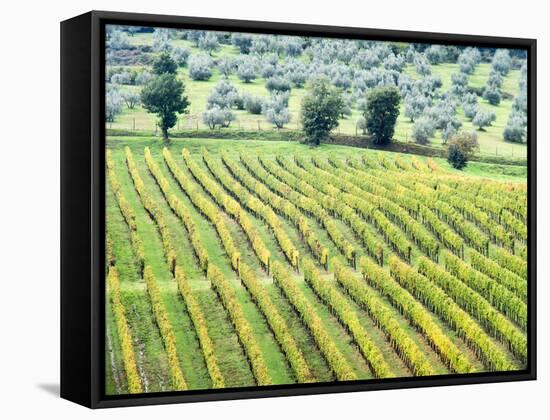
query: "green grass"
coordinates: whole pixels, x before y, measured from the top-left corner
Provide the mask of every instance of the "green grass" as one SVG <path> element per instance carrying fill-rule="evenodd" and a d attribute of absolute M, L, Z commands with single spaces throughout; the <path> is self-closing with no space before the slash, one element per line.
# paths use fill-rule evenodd
<path fill-rule="evenodd" d="M 168 364 L 162 341 L 158 329 L 151 316 L 152 311 L 143 280 L 140 277 L 134 255 L 130 245 L 130 238 L 128 229 L 123 219 L 108 182 L 107 186 L 106 203 L 106 216 L 107 224 L 113 243 L 114 253 L 121 284 L 121 298 L 126 311 L 126 315 L 134 343 L 134 349 L 139 372 L 145 389 L 151 392 L 167 390 L 170 384 L 168 369 Z"/>
<path fill-rule="evenodd" d="M 110 299 L 106 296 L 106 335 L 105 358 L 105 371 L 106 393 L 110 394 L 128 393 L 128 388 L 122 356 L 122 352 L 121 348 L 115 319 L 112 311 Z"/>

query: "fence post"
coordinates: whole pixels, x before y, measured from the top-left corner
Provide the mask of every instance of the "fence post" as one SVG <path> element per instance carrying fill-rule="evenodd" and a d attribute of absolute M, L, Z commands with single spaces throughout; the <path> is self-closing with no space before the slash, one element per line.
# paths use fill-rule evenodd
<path fill-rule="evenodd" d="M 258 128 L 258 130 L 261 130 L 260 125 L 260 120 L 257 120 Z"/>

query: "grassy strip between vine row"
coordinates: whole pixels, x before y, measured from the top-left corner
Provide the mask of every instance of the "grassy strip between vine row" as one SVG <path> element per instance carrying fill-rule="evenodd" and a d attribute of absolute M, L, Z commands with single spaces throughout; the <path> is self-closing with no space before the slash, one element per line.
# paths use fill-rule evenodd
<path fill-rule="evenodd" d="M 206 203 L 211 204 L 200 192 L 192 188 L 190 182 L 172 160 L 169 154 L 164 154 L 178 181 L 184 190 L 194 197 L 192 201 L 204 204 L 203 212 L 211 222 L 216 224 L 216 229 L 226 252 L 231 261 L 239 262 L 232 267 L 237 271 L 242 282 L 249 292 L 259 309 L 266 319 L 276 339 L 286 356 L 299 382 L 314 382 L 313 377 L 302 354 L 290 333 L 287 324 L 272 301 L 267 292 L 257 279 L 254 273 L 244 262 L 240 261 L 240 255 L 235 247 L 229 231 L 220 217 L 218 211 L 214 207 L 206 209 Z M 154 167 L 153 161 L 151 167 Z M 159 177 L 163 175 L 158 173 Z"/>
<path fill-rule="evenodd" d="M 111 301 L 119 339 L 121 343 L 122 357 L 127 380 L 129 393 L 143 393 L 143 389 L 140 377 L 138 373 L 133 347 L 131 334 L 128 325 L 123 304 L 121 300 L 120 283 L 117 269 L 113 266 L 110 266 L 108 271 L 107 280 L 109 295 Z"/>
<path fill-rule="evenodd" d="M 302 262 L 302 266 L 305 280 L 315 292 L 332 310 L 337 316 L 340 321 L 352 336 L 376 378 L 396 377 L 395 376 L 376 344 L 371 339 L 361 324 L 355 312 L 351 309 L 348 301 L 344 295 L 340 292 L 329 282 L 321 278 L 320 274 L 312 260 L 304 258 Z"/>
<path fill-rule="evenodd" d="M 264 358 L 254 336 L 251 326 L 243 314 L 242 309 L 235 295 L 233 288 L 225 278 L 220 270 L 213 264 L 209 264 L 207 273 L 207 277 L 211 282 L 212 286 L 219 296 L 229 315 L 248 357 L 253 373 L 258 385 L 272 385 L 272 380 L 266 366 Z"/>
<path fill-rule="evenodd" d="M 496 248 L 494 253 L 495 257 L 494 257 L 498 264 L 503 267 L 516 274 L 525 280 L 527 279 L 528 269 L 526 258 L 521 258 L 517 256 L 512 254 L 505 250 L 501 248 Z"/>
<path fill-rule="evenodd" d="M 247 188 L 250 192 L 255 194 L 265 203 L 287 218 L 298 230 L 306 242 L 312 252 L 321 265 L 327 268 L 328 258 L 328 251 L 326 247 L 321 244 L 315 233 L 310 227 L 306 217 L 304 217 L 299 209 L 288 200 L 272 192 L 268 187 L 248 173 L 245 169 L 243 169 L 233 160 L 229 158 L 226 154 L 222 154 L 222 161 L 233 176 Z"/>
<path fill-rule="evenodd" d="M 223 245 L 231 259 L 231 264 L 234 269 L 238 269 L 241 255 L 234 243 L 229 231 L 218 208 L 209 200 L 204 195 L 200 190 L 186 175 L 178 166 L 168 149 L 164 147 L 163 156 L 168 167 L 182 189 L 187 195 L 198 210 L 204 216 L 213 224 L 221 240 Z"/>
<path fill-rule="evenodd" d="M 189 170 L 194 177 L 203 187 L 219 206 L 238 222 L 247 236 L 263 268 L 269 271 L 270 265 L 270 253 L 260 236 L 251 219 L 242 208 L 239 203 L 232 198 L 194 162 L 188 150 L 184 148 L 182 151 L 182 156 Z M 166 153 L 169 153 L 166 148 Z"/>
<path fill-rule="evenodd" d="M 159 231 L 163 244 L 165 257 L 172 275 L 175 273 L 176 259 L 176 252 L 172 242 L 168 227 L 163 214 L 156 202 L 152 198 L 146 188 L 137 168 L 130 148 L 126 145 L 125 150 L 127 166 L 132 179 L 141 201 L 144 207 L 155 222 Z"/>
<path fill-rule="evenodd" d="M 456 373 L 469 373 L 474 371 L 475 369 L 466 356 L 449 338 L 434 320 L 433 315 L 406 290 L 385 271 L 368 258 L 364 257 L 360 259 L 359 266 L 364 279 L 372 286 L 388 297 L 393 304 L 408 318 L 412 325 L 424 335 L 430 344 L 436 351 L 449 369 Z"/>
<path fill-rule="evenodd" d="M 144 278 L 151 301 L 153 312 L 163 340 L 168 360 L 171 376 L 173 390 L 187 390 L 188 388 L 182 372 L 180 366 L 176 348 L 176 338 L 169 320 L 167 311 L 165 307 L 157 284 L 156 279 L 150 266 L 146 266 L 144 270 Z"/>
<path fill-rule="evenodd" d="M 231 319 L 237 333 L 237 335 L 244 349 L 258 385 L 267 385 L 273 383 L 267 369 L 263 356 L 253 337 L 251 327 L 246 319 L 230 285 L 218 268 L 209 263 L 207 267 L 207 276 Z M 208 207 L 208 212 L 216 223 L 218 230 L 224 233 L 225 240 L 221 241 L 228 244 L 228 248 L 237 252 L 229 232 L 222 219 L 213 215 L 216 211 L 213 205 L 196 190 L 191 190 L 196 200 L 204 206 L 200 208 Z M 159 170 L 151 155 L 146 153 L 146 158 L 152 173 L 158 177 L 157 182 L 168 185 Z M 236 257 L 230 254 L 231 260 L 235 262 L 235 269 L 238 269 L 240 254 Z M 180 290 L 185 285 L 183 281 L 183 271 L 177 279 Z M 180 177 L 185 185 L 189 185 L 185 181 L 183 173 L 179 173 Z M 173 203 L 179 206 L 183 206 L 183 203 Z M 208 203 L 211 207 L 206 206 Z"/>
<path fill-rule="evenodd" d="M 486 203 L 482 202 L 473 195 L 465 191 L 454 188 L 446 182 L 444 177 L 427 177 L 421 174 L 403 173 L 400 176 L 400 183 L 408 189 L 426 204 L 439 213 L 445 211 L 441 203 L 445 202 L 452 206 L 465 218 L 475 223 L 495 244 L 509 248 L 513 248 L 513 236 L 504 227 L 499 224 L 501 209 L 497 202 L 490 206 Z M 464 236 L 475 232 L 471 227 L 466 230 L 461 228 L 460 233 Z M 457 221 L 452 223 L 458 228 L 468 225 Z M 383 172 L 378 171 L 370 175 L 378 178 Z M 445 214 L 447 218 L 456 218 L 456 215 Z M 475 241 L 476 237 L 471 236 L 470 240 Z"/>
<path fill-rule="evenodd" d="M 393 254 L 390 258 L 390 270 L 395 279 L 412 293 L 453 328 L 469 345 L 487 366 L 494 370 L 505 371 L 514 370 L 514 366 L 503 351 L 498 348 L 495 344 L 476 322 L 463 310 L 440 288 Z"/>
<path fill-rule="evenodd" d="M 382 178 L 373 176 L 369 173 L 356 168 L 362 166 L 350 159 L 351 166 L 347 166 L 333 156 L 328 159 L 335 167 L 332 171 L 333 174 L 344 179 L 366 191 L 386 199 L 381 206 L 382 211 L 386 207 L 390 207 L 391 211 L 397 215 L 398 210 L 389 205 L 388 201 L 393 202 L 395 206 L 406 209 L 423 227 L 424 223 L 437 238 L 455 254 L 461 255 L 463 251 L 463 239 L 480 251 L 487 252 L 488 248 L 488 240 L 479 230 L 472 225 L 464 223 L 462 216 L 447 205 L 437 200 L 428 201 L 419 199 L 421 195 L 405 188 L 387 176 Z M 413 224 L 410 220 L 406 222 L 404 214 L 398 217 L 403 220 L 403 227 L 406 231 Z M 425 244 L 419 247 L 432 259 L 437 260 L 422 248 L 430 249 Z M 441 222 L 449 223 L 457 232 L 459 236 Z"/>
<path fill-rule="evenodd" d="M 527 306 L 525 302 L 508 289 L 493 279 L 474 269 L 463 261 L 450 254 L 444 254 L 444 263 L 446 270 L 482 295 L 495 307 L 524 329 L 527 327 Z"/>
<path fill-rule="evenodd" d="M 295 179 L 293 175 L 283 170 L 277 165 L 269 161 L 258 156 L 257 161 L 251 158 L 241 155 L 241 161 L 250 173 L 262 182 L 265 181 L 266 185 L 280 196 L 287 199 L 298 207 L 307 214 L 315 218 L 324 229 L 337 248 L 341 251 L 349 262 L 353 264 L 356 252 L 353 245 L 348 241 L 329 215 L 327 211 L 316 201 L 310 197 L 298 191 L 302 191 L 296 185 L 299 181 Z"/>
<path fill-rule="evenodd" d="M 195 298 L 193 292 L 181 267 L 176 266 L 175 273 L 175 278 L 181 295 L 185 303 L 195 328 L 211 380 L 213 388 L 225 388 L 225 382 L 218 365 L 217 359 L 214 352 L 214 345 L 209 335 L 207 325 L 203 314 L 199 304 Z"/>
<path fill-rule="evenodd" d="M 137 226 L 135 220 L 135 215 L 132 208 L 130 206 L 122 191 L 114 167 L 111 151 L 107 149 L 106 154 L 106 159 L 107 173 L 116 201 L 130 232 L 131 245 L 139 264 L 140 273 L 143 274 L 144 264 L 145 266 L 145 260 L 143 244 L 137 232 Z"/>
<path fill-rule="evenodd" d="M 328 176 L 324 176 L 320 174 L 313 175 L 296 164 L 278 155 L 277 161 L 283 168 L 304 181 L 317 192 L 317 199 L 325 206 L 337 213 L 356 233 L 362 240 L 370 255 L 376 255 L 381 251 L 377 250 L 379 246 L 377 239 L 368 233 L 366 223 L 357 215 L 356 210 L 361 214 L 363 218 L 374 225 L 387 243 L 405 260 L 410 261 L 412 247 L 410 242 L 394 224 L 390 222 L 380 210 L 373 205 L 348 194 L 343 193 L 332 185 Z"/>
<path fill-rule="evenodd" d="M 348 159 L 349 166 L 343 165 L 339 166 L 338 175 L 344 176 L 349 180 L 367 191 L 383 196 L 408 210 L 420 222 L 426 225 L 439 240 L 456 255 L 463 256 L 464 239 L 486 253 L 488 243 L 483 234 L 472 226 L 462 222 L 459 214 L 455 212 L 449 213 L 444 211 L 451 209 L 447 207 L 443 207 L 438 200 L 431 200 L 431 191 L 412 191 L 402 186 L 401 181 L 405 176 L 404 172 L 399 173 L 399 184 L 387 177 L 384 171 L 375 172 L 376 176 L 372 173 L 366 172 L 358 160 Z M 457 234 L 447 227 L 444 223 L 450 223 L 458 233 Z M 331 163 L 335 164 L 336 159 L 332 158 Z M 413 176 L 407 172 L 406 176 Z M 380 178 L 383 173 L 384 177 Z"/>
<path fill-rule="evenodd" d="M 429 231 L 419 222 L 411 217 L 407 211 L 402 208 L 399 204 L 392 201 L 395 197 L 391 194 L 375 194 L 360 188 L 350 181 L 349 174 L 337 172 L 335 168 L 319 158 L 317 157 L 312 159 L 313 165 L 309 163 L 303 158 L 295 158 L 302 168 L 311 174 L 326 178 L 335 186 L 347 194 L 342 195 L 348 204 L 350 204 L 357 210 L 365 211 L 364 204 L 370 203 L 376 206 L 369 206 L 367 216 L 372 220 L 374 208 L 378 208 L 387 217 L 397 225 L 413 240 L 420 250 L 437 262 L 439 250 L 439 244 Z M 398 236 L 401 232 L 393 233 L 397 241 Z"/>
<path fill-rule="evenodd" d="M 428 360 L 416 344 L 394 318 L 392 312 L 385 307 L 380 298 L 370 291 L 363 282 L 353 275 L 352 270 L 344 266 L 340 260 L 336 257 L 331 259 L 331 265 L 333 269 L 335 279 L 360 306 L 364 308 L 375 323 L 385 334 L 392 346 L 400 357 L 414 374 L 418 376 L 424 376 L 433 375 L 434 371 Z"/>
<path fill-rule="evenodd" d="M 202 155 L 203 160 L 216 180 L 241 204 L 255 215 L 263 220 L 270 228 L 281 249 L 292 267 L 297 271 L 300 257 L 299 252 L 294 246 L 291 240 L 286 233 L 279 218 L 271 208 L 252 195 L 243 187 L 238 183 L 234 182 L 234 180 L 228 173 L 224 172 L 218 162 L 211 158 L 206 149 L 202 148 Z"/>
<path fill-rule="evenodd" d="M 513 353 L 524 362 L 527 360 L 527 340 L 526 336 L 523 332 L 496 309 L 484 298 L 461 281 L 443 269 L 424 257 L 420 257 L 418 261 L 418 271 L 427 278 L 440 287 L 460 306 L 475 318 L 489 331 L 500 340 L 507 344 Z"/>
<path fill-rule="evenodd" d="M 474 251 L 470 253 L 471 266 L 481 272 L 492 278 L 507 288 L 519 297 L 524 300 L 527 298 L 527 284 L 526 280 L 499 265 L 494 261 Z"/>
<path fill-rule="evenodd" d="M 332 340 L 323 325 L 323 322 L 316 313 L 314 307 L 310 304 L 294 281 L 290 276 L 289 271 L 285 269 L 282 263 L 275 261 L 272 266 L 272 273 L 275 284 L 279 287 L 298 313 L 305 325 L 307 326 L 319 348 L 327 361 L 329 366 L 339 381 L 356 380 L 357 376 L 349 365 Z"/>
<path fill-rule="evenodd" d="M 181 220 L 185 227 L 195 254 L 198 260 L 199 267 L 206 273 L 209 259 L 207 251 L 203 244 L 194 222 L 192 218 L 191 214 L 182 201 L 177 198 L 171 191 L 169 183 L 154 160 L 148 147 L 146 147 L 144 151 L 145 160 L 148 168 L 153 177 L 159 186 L 171 209 Z"/>
<path fill-rule="evenodd" d="M 321 208 L 325 208 L 329 210 L 333 216 L 338 215 L 355 233 L 364 245 L 368 253 L 382 265 L 383 259 L 383 247 L 367 228 L 367 224 L 358 216 L 352 208 L 348 206 L 341 200 L 334 197 L 329 194 L 325 194 L 302 179 L 300 175 L 293 173 L 288 166 L 291 163 L 281 158 L 277 158 L 278 165 L 271 163 L 266 159 L 261 161 L 262 165 L 270 172 L 278 177 L 290 186 L 294 188 L 315 202 Z M 348 248 L 346 239 L 342 236 L 341 241 L 333 240 L 337 246 L 344 254 L 347 260 L 355 267 L 356 265 L 356 251 L 351 244 Z M 295 166 L 296 169 L 301 170 L 302 169 Z"/>
<path fill-rule="evenodd" d="M 156 321 L 160 331 L 168 359 L 173 390 L 186 390 L 188 387 L 181 369 L 176 348 L 176 339 L 154 275 L 150 266 L 146 266 L 143 275 L 151 302 Z M 175 268 L 175 251 L 172 245 L 164 218 L 155 202 L 150 197 L 140 176 L 136 166 L 130 148 L 125 148 L 126 159 L 129 172 L 143 205 L 157 225 L 163 239 L 162 241 L 165 255 L 170 268 L 173 274 Z"/>

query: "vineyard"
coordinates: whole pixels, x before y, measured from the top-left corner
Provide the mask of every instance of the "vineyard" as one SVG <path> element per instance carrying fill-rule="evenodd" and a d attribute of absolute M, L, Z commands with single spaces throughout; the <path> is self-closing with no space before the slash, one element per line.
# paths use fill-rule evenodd
<path fill-rule="evenodd" d="M 155 141 L 117 139 L 108 139 L 106 153 L 106 394 L 119 394 L 371 379 L 481 372 L 522 370 L 527 362 L 527 192 L 525 179 L 495 180 L 451 171 L 439 160 L 336 146 L 313 149 L 301 144 L 240 145 L 238 141 L 174 140 L 166 147 Z"/>

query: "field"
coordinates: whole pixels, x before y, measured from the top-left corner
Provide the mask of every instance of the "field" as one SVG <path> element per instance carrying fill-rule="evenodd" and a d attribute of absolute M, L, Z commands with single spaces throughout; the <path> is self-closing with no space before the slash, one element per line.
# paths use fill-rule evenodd
<path fill-rule="evenodd" d="M 453 171 L 444 160 L 328 145 L 312 148 L 300 143 L 203 139 L 172 139 L 167 145 L 154 138 L 116 136 L 107 138 L 106 223 L 106 275 L 107 281 L 106 394 L 117 394 L 215 388 L 494 371 L 522 370 L 527 360 L 526 168 L 470 162 L 465 171 Z"/>
<path fill-rule="evenodd" d="M 512 108 L 513 98 L 519 93 L 518 83 L 521 72 L 517 69 L 512 69 L 502 80 L 503 99 L 498 106 L 491 105 L 483 98 L 478 99 L 481 108 L 495 112 L 496 120 L 482 131 L 477 131 L 480 147 L 478 153 L 489 156 L 501 156 L 507 158 L 526 158 L 527 148 L 525 144 L 507 142 L 503 140 L 503 131 Z M 205 81 L 192 80 L 189 76 L 187 67 L 179 67 L 177 76 L 185 82 L 187 94 L 191 103 L 188 114 L 180 116 L 178 123 L 174 130 L 203 130 L 209 128 L 203 123 L 202 114 L 206 108 L 207 98 L 221 78 L 219 69 L 214 66 L 212 78 Z M 115 121 L 108 123 L 108 127 L 117 130 L 145 131 L 150 132 L 156 130 L 156 116 L 148 113 L 138 104 L 134 109 L 125 108 Z M 277 130 L 274 126 L 267 121 L 264 115 L 254 115 L 242 110 L 235 110 L 236 119 L 227 130 Z M 300 104 L 306 90 L 302 86 L 291 89 L 289 104 L 291 119 L 283 130 L 300 130 Z M 245 83 L 232 73 L 227 79 L 241 92 L 246 92 L 268 99 L 269 93 L 265 86 L 266 79 L 259 77 L 249 83 Z M 432 75 L 441 78 L 442 86 L 438 91 L 443 92 L 451 87 L 451 74 L 460 72 L 458 64 L 446 62 L 430 66 Z M 354 105 L 351 115 L 341 119 L 339 126 L 333 133 L 352 136 L 360 135 L 362 131 L 357 129 L 357 122 L 362 114 Z M 482 89 L 490 75 L 491 63 L 483 62 L 476 66 L 475 71 L 468 78 L 468 87 Z M 395 140 L 405 142 L 415 141 L 410 137 L 413 124 L 404 114 L 403 102 L 395 131 Z M 239 56 L 238 48 L 231 45 L 221 45 L 220 49 L 212 53 L 212 60 L 228 57 L 235 58 Z M 135 47 L 151 46 L 153 42 L 153 33 L 141 33 L 130 37 L 131 44 Z M 194 54 L 202 52 L 190 40 L 174 39 L 171 44 L 175 47 L 184 47 Z M 465 131 L 474 129 L 470 120 L 466 118 L 461 107 L 457 107 L 457 114 Z M 420 78 L 412 64 L 407 64 L 402 72 L 414 79 Z M 429 143 L 435 147 L 444 147 L 440 132 L 438 130 Z M 141 71 L 145 66 L 118 66 L 123 69 Z M 139 90 L 140 86 L 122 86 L 123 90 Z"/>

